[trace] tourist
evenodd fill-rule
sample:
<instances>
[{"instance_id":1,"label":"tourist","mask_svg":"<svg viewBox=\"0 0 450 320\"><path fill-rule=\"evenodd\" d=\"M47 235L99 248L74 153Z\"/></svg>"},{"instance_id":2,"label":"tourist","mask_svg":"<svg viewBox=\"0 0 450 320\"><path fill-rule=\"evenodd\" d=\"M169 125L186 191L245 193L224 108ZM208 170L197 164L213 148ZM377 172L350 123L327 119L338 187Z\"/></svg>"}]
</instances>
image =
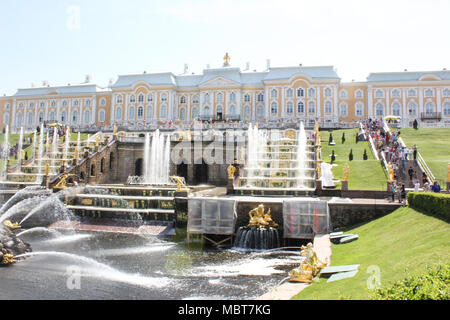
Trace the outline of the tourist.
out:
<instances>
[{"instance_id":1,"label":"tourist","mask_svg":"<svg viewBox=\"0 0 450 320\"><path fill-rule=\"evenodd\" d=\"M417 154L417 147L414 143L413 150L413 156L414 160L416 160Z\"/></svg>"},{"instance_id":2,"label":"tourist","mask_svg":"<svg viewBox=\"0 0 450 320\"><path fill-rule=\"evenodd\" d=\"M406 193L405 184L402 184L400 192L401 200L399 198L399 202L404 203L406 199Z\"/></svg>"},{"instance_id":3,"label":"tourist","mask_svg":"<svg viewBox=\"0 0 450 320\"><path fill-rule=\"evenodd\" d=\"M414 171L411 166L408 170L408 174L410 178L411 182L413 178Z\"/></svg>"},{"instance_id":4,"label":"tourist","mask_svg":"<svg viewBox=\"0 0 450 320\"><path fill-rule=\"evenodd\" d=\"M416 179L414 186L414 192L419 192L420 184L418 180Z\"/></svg>"},{"instance_id":5,"label":"tourist","mask_svg":"<svg viewBox=\"0 0 450 320\"><path fill-rule=\"evenodd\" d=\"M440 193L441 189L440 185L439 185L438 181L434 181L433 185L431 187L431 191L435 193Z\"/></svg>"},{"instance_id":6,"label":"tourist","mask_svg":"<svg viewBox=\"0 0 450 320\"><path fill-rule=\"evenodd\" d=\"M429 183L427 182L425 182L423 187L423 191L425 192L429 192L430 191L429 187Z\"/></svg>"},{"instance_id":7,"label":"tourist","mask_svg":"<svg viewBox=\"0 0 450 320\"><path fill-rule=\"evenodd\" d=\"M423 184L428 183L428 179L426 174L427 173L423 172L422 177L422 182Z\"/></svg>"}]
</instances>

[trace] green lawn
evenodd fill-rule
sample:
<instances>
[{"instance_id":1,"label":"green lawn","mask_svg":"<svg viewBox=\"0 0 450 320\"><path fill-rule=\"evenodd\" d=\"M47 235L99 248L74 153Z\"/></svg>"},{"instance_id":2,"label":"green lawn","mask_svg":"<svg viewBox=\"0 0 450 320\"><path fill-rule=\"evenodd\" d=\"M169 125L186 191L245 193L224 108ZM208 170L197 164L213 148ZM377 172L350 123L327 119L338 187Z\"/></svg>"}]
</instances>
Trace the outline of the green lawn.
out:
<instances>
[{"instance_id":1,"label":"green lawn","mask_svg":"<svg viewBox=\"0 0 450 320\"><path fill-rule=\"evenodd\" d=\"M340 299L368 299L367 280L373 275L367 271L370 266L375 266L379 268L380 274L381 287L388 286L393 282L411 275L418 275L426 272L426 266L450 262L450 254L449 250L450 244L450 224L437 218L422 213L408 207L402 207L388 215L347 231L349 233L355 233L359 235L359 240L346 244L332 245L331 266L354 264L360 264L359 271L355 277L327 283L325 278L307 288L294 297L294 299L319 299L323 300Z\"/></svg>"},{"instance_id":2,"label":"green lawn","mask_svg":"<svg viewBox=\"0 0 450 320\"><path fill-rule=\"evenodd\" d=\"M356 189L365 190L385 190L387 178L380 161L377 161L372 154L369 143L364 141L356 143L354 134L359 133L359 129L347 129L343 130L333 130L332 133L336 145L330 147L328 144L330 133L327 131L321 131L322 155L322 160L330 164L332 149L335 153L336 159L334 163L338 165L332 169L335 179L342 180L344 166L348 163L350 167L350 172L348 180L349 189L356 190ZM363 160L363 154L365 148L367 152L368 160ZM349 161L350 148L353 152L353 160ZM342 135L345 131L345 141L342 145ZM335 186L338 188L342 187L340 182Z\"/></svg>"},{"instance_id":3,"label":"green lawn","mask_svg":"<svg viewBox=\"0 0 450 320\"><path fill-rule=\"evenodd\" d=\"M445 189L447 177L448 164L450 163L450 128L420 128L416 130L412 128L401 128L401 136L408 148L412 148L415 143L419 151L430 169L439 182L441 187Z\"/></svg>"}]
</instances>

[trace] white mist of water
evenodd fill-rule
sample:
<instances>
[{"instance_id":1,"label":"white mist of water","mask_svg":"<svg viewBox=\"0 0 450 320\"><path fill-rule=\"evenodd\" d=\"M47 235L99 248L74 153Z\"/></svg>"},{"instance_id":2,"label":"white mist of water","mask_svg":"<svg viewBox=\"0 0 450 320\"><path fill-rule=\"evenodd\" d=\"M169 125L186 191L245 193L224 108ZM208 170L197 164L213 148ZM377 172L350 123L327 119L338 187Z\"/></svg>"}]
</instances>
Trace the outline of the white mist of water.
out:
<instances>
[{"instance_id":1,"label":"white mist of water","mask_svg":"<svg viewBox=\"0 0 450 320\"><path fill-rule=\"evenodd\" d=\"M86 267L79 266L83 276L89 276L133 285L147 288L164 287L168 286L172 282L170 279L161 277L148 277L137 274L126 273L115 269L105 264L99 262L91 258L69 253L52 251L46 252L32 252L19 255L14 257L16 259L24 257L37 256L54 256L78 261L80 264L84 264Z\"/></svg>"},{"instance_id":2,"label":"white mist of water","mask_svg":"<svg viewBox=\"0 0 450 320\"><path fill-rule=\"evenodd\" d=\"M2 172L4 172L4 174L2 177L2 179L6 180L7 176L7 167L9 155L9 125L6 125L5 132L3 147L2 154L3 163Z\"/></svg>"},{"instance_id":3,"label":"white mist of water","mask_svg":"<svg viewBox=\"0 0 450 320\"><path fill-rule=\"evenodd\" d=\"M68 128L66 131L65 137L65 141L63 155L63 159L68 159L68 153L70 145L70 131Z\"/></svg>"},{"instance_id":4,"label":"white mist of water","mask_svg":"<svg viewBox=\"0 0 450 320\"><path fill-rule=\"evenodd\" d=\"M5 220L10 218L17 214L26 212L27 211L31 210L31 208L35 207L37 203L41 202L46 197L44 196L36 196L34 197L25 199L17 203L10 208L1 216L0 217L0 224L2 224Z\"/></svg>"},{"instance_id":5,"label":"white mist of water","mask_svg":"<svg viewBox=\"0 0 450 320\"><path fill-rule=\"evenodd\" d=\"M144 183L149 184L160 185L169 184L170 147L170 135L164 136L158 129L152 133L151 141L148 133L146 136L144 150Z\"/></svg>"},{"instance_id":6,"label":"white mist of water","mask_svg":"<svg viewBox=\"0 0 450 320\"><path fill-rule=\"evenodd\" d=\"M17 153L18 159L18 172L21 172L22 151L23 147L23 136L24 132L23 127L21 127L18 144L18 149Z\"/></svg>"},{"instance_id":7,"label":"white mist of water","mask_svg":"<svg viewBox=\"0 0 450 320\"><path fill-rule=\"evenodd\" d=\"M38 156L37 154L38 161L37 165L38 167L38 171L37 169L38 174L42 174L42 160L44 152L44 126L45 125L41 124L40 131L40 136L38 148ZM37 176L37 182L41 183L43 178L41 175Z\"/></svg>"},{"instance_id":8,"label":"white mist of water","mask_svg":"<svg viewBox=\"0 0 450 320\"><path fill-rule=\"evenodd\" d=\"M55 236L57 236L61 235L61 233L54 229L50 229L45 227L35 227L30 229L22 231L16 235L18 237L23 236L27 234L34 233L46 233L51 234Z\"/></svg>"},{"instance_id":9,"label":"white mist of water","mask_svg":"<svg viewBox=\"0 0 450 320\"><path fill-rule=\"evenodd\" d=\"M57 129L58 128L54 127L53 137L52 144L53 142L52 155L52 170L54 170L53 173L56 173L55 163L57 155L58 149L58 142Z\"/></svg>"},{"instance_id":10,"label":"white mist of water","mask_svg":"<svg viewBox=\"0 0 450 320\"><path fill-rule=\"evenodd\" d=\"M305 185L304 180L305 174L305 170L307 166L306 162L307 158L306 152L307 150L306 145L307 147L307 138L305 130L303 120L300 124L300 129L297 135L298 144L297 147L297 175L299 178L297 183L297 187L304 187Z\"/></svg>"}]
</instances>

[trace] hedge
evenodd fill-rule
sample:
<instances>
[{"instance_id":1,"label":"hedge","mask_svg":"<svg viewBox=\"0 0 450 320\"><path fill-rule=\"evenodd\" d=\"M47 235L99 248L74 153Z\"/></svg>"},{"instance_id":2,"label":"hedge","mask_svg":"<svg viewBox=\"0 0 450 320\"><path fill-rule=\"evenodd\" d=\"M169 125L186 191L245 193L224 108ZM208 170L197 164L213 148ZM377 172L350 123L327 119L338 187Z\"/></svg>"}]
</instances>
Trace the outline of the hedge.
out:
<instances>
[{"instance_id":1,"label":"hedge","mask_svg":"<svg viewBox=\"0 0 450 320\"><path fill-rule=\"evenodd\" d=\"M428 213L442 217L447 220L450 220L450 194L443 194L427 192L408 192L407 198L409 206L423 211Z\"/></svg>"}]
</instances>

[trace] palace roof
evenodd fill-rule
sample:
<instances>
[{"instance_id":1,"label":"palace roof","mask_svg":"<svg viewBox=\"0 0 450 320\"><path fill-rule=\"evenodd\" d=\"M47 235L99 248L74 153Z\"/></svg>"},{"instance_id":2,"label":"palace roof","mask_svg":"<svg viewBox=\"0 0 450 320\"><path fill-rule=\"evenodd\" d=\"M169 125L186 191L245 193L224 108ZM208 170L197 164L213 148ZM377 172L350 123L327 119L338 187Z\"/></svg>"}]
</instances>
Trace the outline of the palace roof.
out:
<instances>
[{"instance_id":1,"label":"palace roof","mask_svg":"<svg viewBox=\"0 0 450 320\"><path fill-rule=\"evenodd\" d=\"M369 83L370 82L375 82L408 81L420 81L423 77L430 76L435 77L435 80L450 80L450 71L443 70L445 71L424 71L410 72L406 71L402 72L394 72L374 73L370 73L367 79Z\"/></svg>"},{"instance_id":2,"label":"palace roof","mask_svg":"<svg viewBox=\"0 0 450 320\"><path fill-rule=\"evenodd\" d=\"M102 88L95 84L89 83L85 83L87 84L83 84L60 86L53 86L24 88L18 90L13 96L15 97L38 96L43 96L56 94L59 95L86 94L92 94L100 92L108 91L108 89Z\"/></svg>"}]
</instances>

